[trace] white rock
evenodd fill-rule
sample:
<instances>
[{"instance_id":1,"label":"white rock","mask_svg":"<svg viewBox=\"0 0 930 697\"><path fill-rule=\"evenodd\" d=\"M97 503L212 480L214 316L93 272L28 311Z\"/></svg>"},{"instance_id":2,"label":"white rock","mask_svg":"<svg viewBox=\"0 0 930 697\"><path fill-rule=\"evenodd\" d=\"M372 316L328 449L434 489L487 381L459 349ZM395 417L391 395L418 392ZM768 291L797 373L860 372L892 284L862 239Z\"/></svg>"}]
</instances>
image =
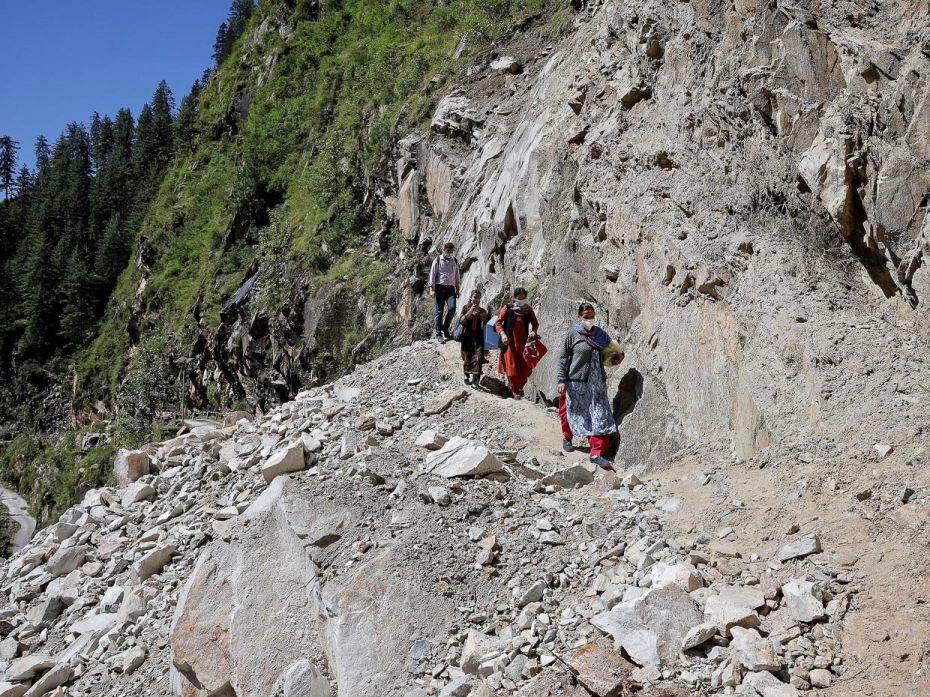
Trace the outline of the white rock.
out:
<instances>
[{"instance_id":1,"label":"white rock","mask_svg":"<svg viewBox=\"0 0 930 697\"><path fill-rule=\"evenodd\" d=\"M16 659L11 662L6 672L6 679L13 682L18 682L32 679L36 675L49 669L55 665L56 661L53 657L47 655L37 654Z\"/></svg>"},{"instance_id":2,"label":"white rock","mask_svg":"<svg viewBox=\"0 0 930 697\"><path fill-rule=\"evenodd\" d=\"M684 640L690 629L701 622L701 614L697 605L684 589L674 584L665 588L650 590L640 597L617 605L610 611L596 615L591 620L592 625L613 636L616 646L624 649L634 663L641 666L650 665L661 666L672 661L677 657Z\"/></svg>"},{"instance_id":3,"label":"white rock","mask_svg":"<svg viewBox=\"0 0 930 697\"><path fill-rule=\"evenodd\" d=\"M704 613L706 621L714 624L726 632L735 626L747 628L758 627L761 621L754 609L765 604L765 597L760 591L749 588L731 587L726 586L721 588L717 595L711 596L706 600Z\"/></svg>"},{"instance_id":4,"label":"white rock","mask_svg":"<svg viewBox=\"0 0 930 697\"><path fill-rule=\"evenodd\" d=\"M460 667L463 672L469 675L477 675L481 664L486 656L503 653L505 644L496 637L487 635L475 630L469 630L464 643L460 663Z\"/></svg>"},{"instance_id":5,"label":"white rock","mask_svg":"<svg viewBox=\"0 0 930 697\"><path fill-rule=\"evenodd\" d=\"M144 647L137 645L123 653L122 659L122 668L124 673L129 674L133 672L143 664L146 658L146 652Z\"/></svg>"},{"instance_id":6,"label":"white rock","mask_svg":"<svg viewBox=\"0 0 930 697\"><path fill-rule=\"evenodd\" d=\"M762 697L798 697L799 694L797 689L791 685L781 682L769 672L757 672L750 673L743 679L743 684L753 688L760 693Z\"/></svg>"},{"instance_id":7,"label":"white rock","mask_svg":"<svg viewBox=\"0 0 930 697\"><path fill-rule=\"evenodd\" d=\"M125 487L134 482L143 476L149 474L150 470L151 458L146 452L139 450L134 450L120 449L117 454L114 463L114 470L116 477L118 486Z\"/></svg>"},{"instance_id":8,"label":"white rock","mask_svg":"<svg viewBox=\"0 0 930 697\"><path fill-rule=\"evenodd\" d=\"M429 486L428 492L433 502L441 506L447 506L452 502L451 493L448 488L439 486Z\"/></svg>"},{"instance_id":9,"label":"white rock","mask_svg":"<svg viewBox=\"0 0 930 697\"><path fill-rule=\"evenodd\" d=\"M703 587L703 580L695 568L689 564L679 564L667 565L659 561L651 568L652 588L659 588L675 584L690 592Z\"/></svg>"},{"instance_id":10,"label":"white rock","mask_svg":"<svg viewBox=\"0 0 930 697\"><path fill-rule=\"evenodd\" d=\"M434 430L430 429L425 431L415 440L415 445L430 450L438 450L444 446L448 441L448 439Z\"/></svg>"},{"instance_id":11,"label":"white rock","mask_svg":"<svg viewBox=\"0 0 930 697\"><path fill-rule=\"evenodd\" d=\"M160 572L171 559L177 550L174 544L167 544L152 549L132 566L132 572L135 579L140 583L146 580L153 575Z\"/></svg>"},{"instance_id":12,"label":"white rock","mask_svg":"<svg viewBox=\"0 0 930 697\"><path fill-rule=\"evenodd\" d=\"M439 450L428 455L423 468L424 472L447 478L462 476L478 476L503 470L503 463L482 444L456 436L447 443Z\"/></svg>"},{"instance_id":13,"label":"white rock","mask_svg":"<svg viewBox=\"0 0 930 697\"><path fill-rule=\"evenodd\" d=\"M46 565L46 570L54 578L68 574L81 566L84 562L88 548L85 546L61 547L48 561Z\"/></svg>"},{"instance_id":14,"label":"white rock","mask_svg":"<svg viewBox=\"0 0 930 697\"><path fill-rule=\"evenodd\" d=\"M61 663L56 665L35 682L25 694L25 697L42 697L57 687L66 683L72 677L73 670L69 663Z\"/></svg>"},{"instance_id":15,"label":"white rock","mask_svg":"<svg viewBox=\"0 0 930 697\"><path fill-rule=\"evenodd\" d=\"M810 623L825 617L825 611L820 592L812 582L799 579L793 579L782 586L782 593L790 615L793 619L800 622Z\"/></svg>"},{"instance_id":16,"label":"white rock","mask_svg":"<svg viewBox=\"0 0 930 697\"><path fill-rule=\"evenodd\" d=\"M304 446L302 442L297 442L280 449L268 458L261 468L261 472L267 484L269 483L276 477L283 474L300 471L304 469L305 465L305 457Z\"/></svg>"},{"instance_id":17,"label":"white rock","mask_svg":"<svg viewBox=\"0 0 930 697\"><path fill-rule=\"evenodd\" d=\"M816 688L827 688L831 685L832 679L832 675L828 670L822 669L815 669L810 671L809 679L812 686Z\"/></svg>"},{"instance_id":18,"label":"white rock","mask_svg":"<svg viewBox=\"0 0 930 697\"><path fill-rule=\"evenodd\" d=\"M0 697L21 697L25 694L29 687L27 684L15 684L8 682L0 682Z\"/></svg>"},{"instance_id":19,"label":"white rock","mask_svg":"<svg viewBox=\"0 0 930 697\"><path fill-rule=\"evenodd\" d=\"M731 629L732 639L730 646L731 653L748 671L776 671L780 669L780 664L770 641L761 637L755 629L747 629L736 626Z\"/></svg>"},{"instance_id":20,"label":"white rock","mask_svg":"<svg viewBox=\"0 0 930 697\"><path fill-rule=\"evenodd\" d=\"M128 485L124 490L121 499L121 503L124 508L129 508L132 504L149 499L157 492L150 484L141 481L137 481Z\"/></svg>"},{"instance_id":21,"label":"white rock","mask_svg":"<svg viewBox=\"0 0 930 697\"><path fill-rule=\"evenodd\" d=\"M682 643L682 650L689 650L698 647L715 636L717 632L717 626L713 623L702 623L691 628L686 635Z\"/></svg>"},{"instance_id":22,"label":"white rock","mask_svg":"<svg viewBox=\"0 0 930 697\"><path fill-rule=\"evenodd\" d=\"M777 555L779 560L783 562L797 558L801 558L821 551L821 543L818 536L814 534L809 534L799 539L782 546L778 551Z\"/></svg>"}]
</instances>

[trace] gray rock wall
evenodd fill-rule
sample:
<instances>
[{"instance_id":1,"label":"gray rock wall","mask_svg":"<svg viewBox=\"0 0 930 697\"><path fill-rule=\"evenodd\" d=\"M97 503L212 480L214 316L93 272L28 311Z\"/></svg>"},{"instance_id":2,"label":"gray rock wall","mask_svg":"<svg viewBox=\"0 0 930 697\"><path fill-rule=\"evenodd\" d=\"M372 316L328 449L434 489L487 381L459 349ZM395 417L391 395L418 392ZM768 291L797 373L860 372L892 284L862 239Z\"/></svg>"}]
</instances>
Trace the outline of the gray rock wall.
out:
<instances>
[{"instance_id":1,"label":"gray rock wall","mask_svg":"<svg viewBox=\"0 0 930 697\"><path fill-rule=\"evenodd\" d=\"M479 65L468 82L439 102L430 133L409 137L399 151L396 211L399 230L410 243L453 238L466 268L465 291L480 285L497 303L516 285L528 286L551 351L531 385L548 400L555 397L554 368L558 348L581 300L596 303L602 323L627 348L627 362L611 375L625 460L657 464L684 446L713 443L743 459L775 443L798 443L829 431L837 442L865 442L875 437L868 414L885 409L882 394L891 375L925 373L918 328L930 287L923 260L928 238L930 25L924 0L866 9L839 3L607 2L582 9L568 38L543 50L533 35L518 37L506 48L524 68L518 75Z\"/></svg>"}]
</instances>

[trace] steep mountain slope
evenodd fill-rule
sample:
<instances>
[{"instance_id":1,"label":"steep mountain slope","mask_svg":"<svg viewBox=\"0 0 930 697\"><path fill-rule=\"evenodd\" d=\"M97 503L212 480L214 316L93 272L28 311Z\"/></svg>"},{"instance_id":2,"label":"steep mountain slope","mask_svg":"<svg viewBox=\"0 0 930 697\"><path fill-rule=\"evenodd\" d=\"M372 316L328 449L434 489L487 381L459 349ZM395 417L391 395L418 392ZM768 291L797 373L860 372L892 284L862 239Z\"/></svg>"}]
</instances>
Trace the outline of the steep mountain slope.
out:
<instances>
[{"instance_id":1,"label":"steep mountain slope","mask_svg":"<svg viewBox=\"0 0 930 697\"><path fill-rule=\"evenodd\" d=\"M421 342L364 365L338 383L305 392L260 420L218 429L208 427L116 458L122 488L94 490L5 567L0 587L11 603L2 616L10 627L7 678L32 687L33 694L68 683L69 694L350 696L519 694L523 697L637 694L669 697L726 692L742 682L744 694L796 695L803 686L855 679L868 658L846 652L843 626L861 610L859 591L871 589L866 572L835 554L833 528L776 534L762 543L712 523L693 535L680 528L702 510L693 491L671 498L665 484L598 470L581 455L561 453L555 416L525 402L517 407L486 392L450 388L455 352Z\"/></svg>"},{"instance_id":2,"label":"steep mountain slope","mask_svg":"<svg viewBox=\"0 0 930 697\"><path fill-rule=\"evenodd\" d=\"M717 443L744 459L774 444L796 445L816 439L822 448L864 452L891 427L923 419L926 329L922 327L930 279L922 261L930 231L927 102L930 97L930 30L926 2L903 3L870 12L840 3L810 3L805 7L760 3L604 3L586 8L572 37L542 52L531 40L508 47L520 69L501 72L486 66L440 104L431 134L402 140L396 212L401 232L411 243L438 234L458 241L469 266L465 290L482 285L489 296L502 297L515 285L529 286L545 333L555 343L581 301L595 301L607 329L626 343L633 365L614 386L625 462L656 461L694 443ZM541 393L552 398L554 359L549 357L534 381Z\"/></svg>"}]
</instances>

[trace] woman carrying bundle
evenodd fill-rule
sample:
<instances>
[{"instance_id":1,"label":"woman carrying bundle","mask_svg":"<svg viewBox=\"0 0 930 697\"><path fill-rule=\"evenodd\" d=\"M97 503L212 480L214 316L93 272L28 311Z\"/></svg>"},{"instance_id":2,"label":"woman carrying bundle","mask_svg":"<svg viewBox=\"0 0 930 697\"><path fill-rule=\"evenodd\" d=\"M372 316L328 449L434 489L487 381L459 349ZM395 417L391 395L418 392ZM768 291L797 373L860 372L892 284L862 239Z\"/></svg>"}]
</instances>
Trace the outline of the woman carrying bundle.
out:
<instances>
[{"instance_id":1,"label":"woman carrying bundle","mask_svg":"<svg viewBox=\"0 0 930 697\"><path fill-rule=\"evenodd\" d=\"M594 323L595 309L590 303L582 303L578 310L578 321L566 336L558 366L559 412L563 435L563 449L567 452L574 452L572 440L575 435L588 437L590 445L590 460L601 467L608 468L611 462L602 456L610 443L611 435L618 431L607 391L606 376L601 354L612 345L612 341L608 334Z\"/></svg>"}]
</instances>

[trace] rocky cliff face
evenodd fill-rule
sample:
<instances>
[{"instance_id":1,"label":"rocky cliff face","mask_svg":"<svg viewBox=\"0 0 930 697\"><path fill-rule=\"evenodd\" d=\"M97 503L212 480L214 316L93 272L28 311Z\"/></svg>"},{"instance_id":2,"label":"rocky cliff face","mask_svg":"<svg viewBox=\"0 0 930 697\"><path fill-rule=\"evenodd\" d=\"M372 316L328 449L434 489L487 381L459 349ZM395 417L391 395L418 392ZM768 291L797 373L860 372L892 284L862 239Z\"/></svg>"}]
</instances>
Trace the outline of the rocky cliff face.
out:
<instances>
[{"instance_id":1,"label":"rocky cliff face","mask_svg":"<svg viewBox=\"0 0 930 697\"><path fill-rule=\"evenodd\" d=\"M557 346L580 301L594 301L606 328L626 345L630 368L612 382L625 462L658 461L694 443L717 442L741 459L781 442L799 442L826 434L844 447L881 436L870 415L885 412L890 401L905 412L915 401L916 377L925 373L921 320L930 292L930 276L923 261L930 229L927 207L930 188L930 30L926 1L864 7L842 2L702 2L585 3L567 40L543 48L530 35L501 49L501 59L475 67L460 89L442 98L429 131L400 142L394 208L399 230L411 244L427 239L454 239L467 265L466 288L483 287L487 297L502 298L516 285L528 286L550 346ZM540 395L554 397L552 353L533 380Z\"/></svg>"}]
</instances>

